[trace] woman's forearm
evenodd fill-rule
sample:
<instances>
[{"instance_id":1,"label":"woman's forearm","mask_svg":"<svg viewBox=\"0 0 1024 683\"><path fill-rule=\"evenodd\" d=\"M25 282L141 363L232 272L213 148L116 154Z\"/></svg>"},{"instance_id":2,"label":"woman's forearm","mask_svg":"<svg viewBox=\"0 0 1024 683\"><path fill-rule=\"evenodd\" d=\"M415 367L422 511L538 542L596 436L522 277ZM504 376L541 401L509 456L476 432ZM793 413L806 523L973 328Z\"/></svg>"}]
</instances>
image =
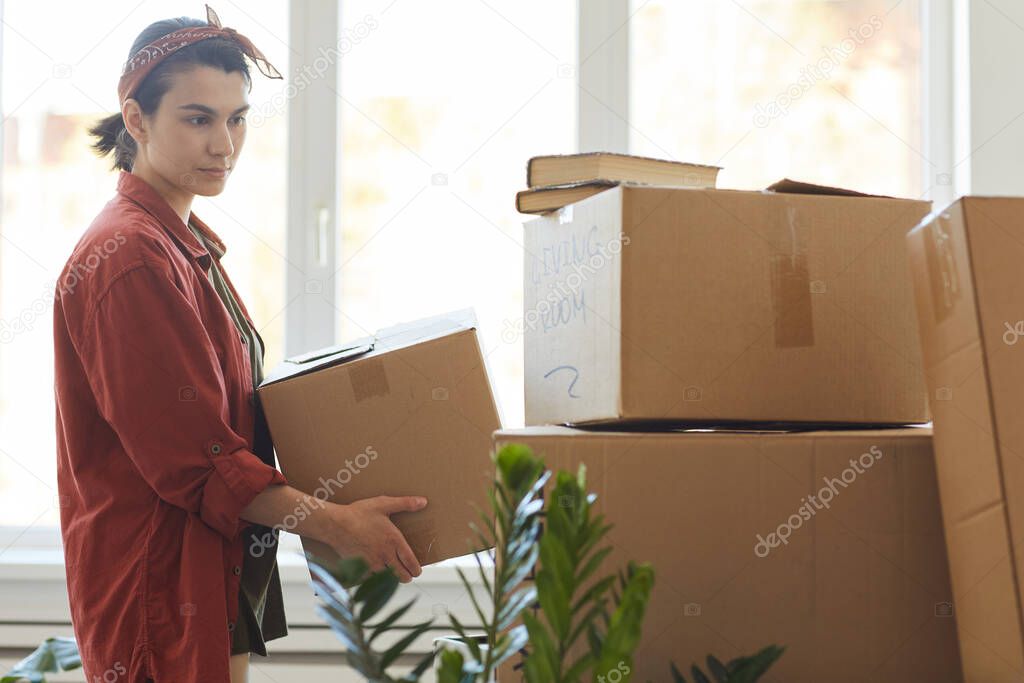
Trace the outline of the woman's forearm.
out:
<instances>
[{"instance_id":1,"label":"woman's forearm","mask_svg":"<svg viewBox=\"0 0 1024 683\"><path fill-rule=\"evenodd\" d=\"M269 486L254 498L240 513L243 520L273 527L328 544L342 557L358 556L365 559L371 570L378 571L385 566L393 568L402 582L409 582L422 571L419 561L400 531L389 518L391 514L421 511L427 504L427 499L417 496L380 496L359 500L349 504L338 504L323 500L285 484Z\"/></svg>"},{"instance_id":2,"label":"woman's forearm","mask_svg":"<svg viewBox=\"0 0 1024 683\"><path fill-rule=\"evenodd\" d=\"M251 501L242 511L241 516L243 520L279 529L327 543L331 542L339 522L339 516L344 514L344 506L329 502L303 492L289 485L274 485L266 488Z\"/></svg>"}]
</instances>

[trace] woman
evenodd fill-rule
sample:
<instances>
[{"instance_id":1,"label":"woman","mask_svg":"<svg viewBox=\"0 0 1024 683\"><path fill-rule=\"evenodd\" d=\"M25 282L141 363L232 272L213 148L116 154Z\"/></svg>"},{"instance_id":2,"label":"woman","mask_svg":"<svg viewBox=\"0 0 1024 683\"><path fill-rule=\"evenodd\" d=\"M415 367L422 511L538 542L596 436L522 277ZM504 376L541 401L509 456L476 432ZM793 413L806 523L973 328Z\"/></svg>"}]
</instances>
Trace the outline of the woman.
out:
<instances>
[{"instance_id":1,"label":"woman","mask_svg":"<svg viewBox=\"0 0 1024 683\"><path fill-rule=\"evenodd\" d=\"M329 543L340 555L363 555L375 570L390 565L405 583L421 573L419 564L389 514L422 509L426 499L378 497L348 505L322 504L290 486L274 465L273 450L254 386L262 379L263 343L219 260L227 247L191 210L192 197L220 195L238 159L246 136L245 115L251 82L246 56L268 77L282 78L247 38L221 24L209 6L207 22L185 18L154 22L135 40L119 84L121 111L93 127L98 153L112 155L118 190L86 231L62 271L55 294L54 326L59 495L71 615L87 679L171 683L247 680L249 652L266 655L265 642L287 634L276 558L276 526L300 504L316 510L291 531Z\"/></svg>"}]
</instances>

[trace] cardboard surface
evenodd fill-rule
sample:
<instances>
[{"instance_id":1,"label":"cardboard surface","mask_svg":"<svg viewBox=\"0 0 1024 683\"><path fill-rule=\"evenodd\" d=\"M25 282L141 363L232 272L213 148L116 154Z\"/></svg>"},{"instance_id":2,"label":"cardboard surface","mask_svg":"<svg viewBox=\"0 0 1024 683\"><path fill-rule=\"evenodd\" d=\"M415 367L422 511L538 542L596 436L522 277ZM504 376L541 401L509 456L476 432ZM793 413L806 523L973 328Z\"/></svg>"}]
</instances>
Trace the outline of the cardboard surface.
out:
<instances>
[{"instance_id":1,"label":"cardboard surface","mask_svg":"<svg viewBox=\"0 0 1024 683\"><path fill-rule=\"evenodd\" d=\"M929 203L878 197L688 189L616 187L525 224L524 340L527 424L584 423L633 419L822 421L848 423L918 423L929 419L904 236L928 211Z\"/></svg>"},{"instance_id":2,"label":"cardboard surface","mask_svg":"<svg viewBox=\"0 0 1024 683\"><path fill-rule=\"evenodd\" d=\"M423 495L430 501L424 510L392 516L422 564L429 564L480 549L468 545L471 534L469 523L478 519L474 505L487 509L486 491L495 474L490 457L491 433L501 425L470 310L383 329L372 338L316 352L285 361L258 388L282 470L291 485L307 493L342 504L379 495ZM303 538L305 551L334 557L327 545Z\"/></svg>"},{"instance_id":3,"label":"cardboard surface","mask_svg":"<svg viewBox=\"0 0 1024 683\"><path fill-rule=\"evenodd\" d=\"M988 681L1024 681L1024 604L1020 593L1024 574L1024 277L1024 199L966 197L927 218L907 236L928 386L934 422L937 467L965 677L969 683Z\"/></svg>"},{"instance_id":4,"label":"cardboard surface","mask_svg":"<svg viewBox=\"0 0 1024 683\"><path fill-rule=\"evenodd\" d=\"M597 575L611 574L631 559L652 562L657 576L632 674L635 681L668 681L670 660L684 672L711 653L723 660L752 653L769 644L785 645L787 650L765 679L790 683L928 681L932 683L961 681L954 617L949 615L950 589L929 428L792 433L596 433L562 427L531 427L495 433L496 446L512 442L527 444L553 468L574 472L581 461L587 465L588 488L598 494L596 506L614 526L607 539L614 548ZM502 670L501 683L521 680L511 664ZM792 526L785 545L776 540L782 525ZM759 538L776 541L777 547L759 547ZM858 461L860 472L853 470L850 459Z\"/></svg>"}]
</instances>

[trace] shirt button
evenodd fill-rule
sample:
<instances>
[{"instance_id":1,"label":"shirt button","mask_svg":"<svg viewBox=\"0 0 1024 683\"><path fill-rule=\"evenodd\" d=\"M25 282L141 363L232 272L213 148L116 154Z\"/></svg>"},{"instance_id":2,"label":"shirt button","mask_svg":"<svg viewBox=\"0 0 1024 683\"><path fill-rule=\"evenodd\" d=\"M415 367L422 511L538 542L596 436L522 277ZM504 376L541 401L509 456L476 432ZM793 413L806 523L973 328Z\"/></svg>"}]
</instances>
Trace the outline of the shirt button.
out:
<instances>
[{"instance_id":1,"label":"shirt button","mask_svg":"<svg viewBox=\"0 0 1024 683\"><path fill-rule=\"evenodd\" d=\"M237 576L241 574L241 567L236 565L233 569L233 573Z\"/></svg>"},{"instance_id":2,"label":"shirt button","mask_svg":"<svg viewBox=\"0 0 1024 683\"><path fill-rule=\"evenodd\" d=\"M211 454L216 455L220 454L222 450L222 446L219 442L215 442L210 445L210 450L209 448Z\"/></svg>"},{"instance_id":3,"label":"shirt button","mask_svg":"<svg viewBox=\"0 0 1024 683\"><path fill-rule=\"evenodd\" d=\"M235 622L229 622L228 627L228 631L231 632L234 630L235 626Z\"/></svg>"}]
</instances>

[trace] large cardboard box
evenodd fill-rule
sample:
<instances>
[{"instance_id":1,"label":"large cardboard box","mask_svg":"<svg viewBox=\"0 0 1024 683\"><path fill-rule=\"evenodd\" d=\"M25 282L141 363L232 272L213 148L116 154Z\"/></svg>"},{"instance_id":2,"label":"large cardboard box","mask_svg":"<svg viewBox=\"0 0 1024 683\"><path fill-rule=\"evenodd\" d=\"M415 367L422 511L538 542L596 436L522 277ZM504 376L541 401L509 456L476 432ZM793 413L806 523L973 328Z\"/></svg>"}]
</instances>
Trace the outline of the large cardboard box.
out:
<instances>
[{"instance_id":1,"label":"large cardboard box","mask_svg":"<svg viewBox=\"0 0 1024 683\"><path fill-rule=\"evenodd\" d=\"M1024 602L1021 592L1024 581L1024 342L1024 199L966 197L926 219L908 235L926 373L932 405L938 475L965 676L968 682L1024 681Z\"/></svg>"},{"instance_id":2,"label":"large cardboard box","mask_svg":"<svg viewBox=\"0 0 1024 683\"><path fill-rule=\"evenodd\" d=\"M582 431L563 427L534 427L496 432L496 446L514 442L527 444L553 468L575 472L580 462L587 465L588 487L598 495L596 506L614 526L607 539L614 548L598 574L612 573L632 559L654 564L655 583L633 669L633 681L669 681L669 662L674 660L683 672L712 653L724 661L775 644L787 646L786 652L766 679L791 683L960 681L960 667L929 429L925 427L795 433L643 433ZM510 664L502 671L501 683L521 680Z\"/></svg>"},{"instance_id":3,"label":"large cardboard box","mask_svg":"<svg viewBox=\"0 0 1024 683\"><path fill-rule=\"evenodd\" d=\"M495 475L490 455L492 434L501 424L478 341L473 311L465 310L382 330L374 336L288 359L268 375L258 388L281 468L291 485L317 497L344 504L379 495L423 495L429 503L421 512L393 514L392 518L423 565L478 550L467 545L472 534L468 524L479 519L475 506L487 509L486 492ZM330 558L336 556L327 545L303 537L304 550Z\"/></svg>"},{"instance_id":4,"label":"large cardboard box","mask_svg":"<svg viewBox=\"0 0 1024 683\"><path fill-rule=\"evenodd\" d=\"M773 192L617 187L525 224L525 313L520 325L525 341L526 424L582 423L638 419L808 421L859 423L927 423L927 404L904 240L905 233L929 212L929 202L853 195L847 191L783 182Z\"/></svg>"}]
</instances>

